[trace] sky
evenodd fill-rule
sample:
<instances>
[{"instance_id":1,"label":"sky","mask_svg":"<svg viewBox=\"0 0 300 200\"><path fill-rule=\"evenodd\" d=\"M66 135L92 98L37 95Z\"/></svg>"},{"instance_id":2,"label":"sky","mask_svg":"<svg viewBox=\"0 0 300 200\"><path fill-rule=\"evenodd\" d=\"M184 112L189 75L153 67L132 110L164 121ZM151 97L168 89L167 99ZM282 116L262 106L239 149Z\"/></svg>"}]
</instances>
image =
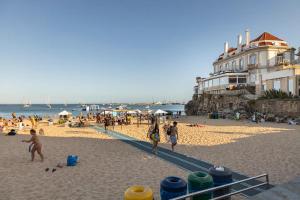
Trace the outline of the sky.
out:
<instances>
[{"instance_id":1,"label":"sky","mask_svg":"<svg viewBox=\"0 0 300 200\"><path fill-rule=\"evenodd\" d=\"M0 103L22 103L29 100L33 103L45 103L49 98L50 103L93 103L126 102L130 103L160 101L187 101L192 98L195 77L200 76L206 77L212 70L212 63L223 50L224 42L228 41L230 46L236 46L237 35L242 33L244 42L244 29L250 29L250 34L252 39L264 31L269 32L287 41L289 45L300 48L300 0L254 0L250 1L234 0L221 1L217 0L88 0L26 0L0 0L0 62L1 84Z\"/></svg>"}]
</instances>

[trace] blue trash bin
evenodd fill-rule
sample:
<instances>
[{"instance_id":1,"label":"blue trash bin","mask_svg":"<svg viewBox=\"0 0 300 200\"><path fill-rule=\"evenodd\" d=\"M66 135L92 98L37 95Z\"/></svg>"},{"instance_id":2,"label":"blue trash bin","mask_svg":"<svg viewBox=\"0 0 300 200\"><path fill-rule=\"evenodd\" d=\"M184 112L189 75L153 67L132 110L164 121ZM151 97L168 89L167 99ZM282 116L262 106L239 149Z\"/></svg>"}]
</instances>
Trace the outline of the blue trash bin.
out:
<instances>
[{"instance_id":1,"label":"blue trash bin","mask_svg":"<svg viewBox=\"0 0 300 200\"><path fill-rule=\"evenodd\" d=\"M171 177L167 177L161 181L160 188L160 192L161 200L168 200L177 197L185 195L187 192L187 185L186 181L178 177L170 176Z\"/></svg>"},{"instance_id":2,"label":"blue trash bin","mask_svg":"<svg viewBox=\"0 0 300 200\"><path fill-rule=\"evenodd\" d=\"M76 166L78 160L78 156L74 155L69 155L67 158L67 166Z\"/></svg>"},{"instance_id":3,"label":"blue trash bin","mask_svg":"<svg viewBox=\"0 0 300 200\"><path fill-rule=\"evenodd\" d=\"M209 174L212 176L214 184L215 187L227 184L232 183L233 179L232 178L232 173L228 168L222 167L211 167L209 170ZM224 195L230 193L231 189L230 185L229 187L224 188L217 190L216 189L213 193L213 197L216 197ZM225 197L227 198L222 198L222 200L229 200L232 198L230 197Z\"/></svg>"}]
</instances>

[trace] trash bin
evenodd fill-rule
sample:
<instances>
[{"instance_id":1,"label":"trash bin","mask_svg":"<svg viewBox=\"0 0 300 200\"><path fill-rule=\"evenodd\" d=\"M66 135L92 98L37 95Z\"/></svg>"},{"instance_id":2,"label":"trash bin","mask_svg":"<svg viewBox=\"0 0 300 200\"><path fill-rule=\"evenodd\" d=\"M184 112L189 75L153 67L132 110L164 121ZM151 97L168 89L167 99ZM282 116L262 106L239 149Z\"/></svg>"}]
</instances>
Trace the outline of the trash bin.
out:
<instances>
[{"instance_id":1,"label":"trash bin","mask_svg":"<svg viewBox=\"0 0 300 200\"><path fill-rule=\"evenodd\" d=\"M74 155L69 155L67 158L67 166L76 166L78 160L78 156Z\"/></svg>"},{"instance_id":2,"label":"trash bin","mask_svg":"<svg viewBox=\"0 0 300 200\"><path fill-rule=\"evenodd\" d=\"M154 200L153 196L153 192L151 188L147 186L135 185L130 187L125 191L124 196L124 200ZM118 199L117 197L116 199Z\"/></svg>"},{"instance_id":3,"label":"trash bin","mask_svg":"<svg viewBox=\"0 0 300 200\"><path fill-rule=\"evenodd\" d=\"M222 167L211 167L209 170L209 174L212 176L215 188L217 186L219 186L224 185L230 183L232 183L232 173L229 169ZM216 197L224 195L230 193L231 189L230 185L229 187L224 188L217 190L216 189L213 193L213 197ZM229 197L225 197L227 198L222 198L222 200L228 200L232 199Z\"/></svg>"},{"instance_id":4,"label":"trash bin","mask_svg":"<svg viewBox=\"0 0 300 200\"><path fill-rule=\"evenodd\" d=\"M177 197L185 195L187 192L187 185L186 181L178 177L170 176L172 177L167 177L161 181L160 188L160 192L161 200L168 200Z\"/></svg>"},{"instance_id":5,"label":"trash bin","mask_svg":"<svg viewBox=\"0 0 300 200\"><path fill-rule=\"evenodd\" d=\"M212 119L212 113L208 113L208 119Z\"/></svg>"},{"instance_id":6,"label":"trash bin","mask_svg":"<svg viewBox=\"0 0 300 200\"><path fill-rule=\"evenodd\" d=\"M191 193L206 189L213 187L213 180L210 174L204 172L198 171L199 172L194 172L188 175L188 189L189 193ZM209 192L207 193L206 193L192 197L191 200L207 200L211 199L213 193Z\"/></svg>"}]
</instances>

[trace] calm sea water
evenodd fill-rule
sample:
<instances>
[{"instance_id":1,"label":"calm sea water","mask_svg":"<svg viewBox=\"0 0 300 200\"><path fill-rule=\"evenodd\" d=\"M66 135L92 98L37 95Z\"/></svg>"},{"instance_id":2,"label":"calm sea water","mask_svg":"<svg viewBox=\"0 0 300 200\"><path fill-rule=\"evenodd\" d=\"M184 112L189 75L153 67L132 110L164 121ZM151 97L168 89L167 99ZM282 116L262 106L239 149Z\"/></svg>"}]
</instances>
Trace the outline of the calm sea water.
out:
<instances>
[{"instance_id":1,"label":"calm sea water","mask_svg":"<svg viewBox=\"0 0 300 200\"><path fill-rule=\"evenodd\" d=\"M53 104L51 109L50 109L44 104L34 104L27 108L24 107L23 104L0 104L0 117L11 118L11 113L14 112L18 115L16 116L22 115L27 116L34 115L45 116L49 116L53 117L58 115L58 113L64 110L70 112L75 116L82 112L85 114L87 112L83 112L80 105L78 104L69 104L65 106L64 104ZM184 105L151 105L150 104L149 109L154 110L160 109L164 110L175 111L182 111L184 115ZM128 104L127 109L134 109L147 110L146 106L136 105L129 105ZM109 105L107 105L99 104L100 107L109 107ZM111 105L113 109L119 105Z\"/></svg>"}]
</instances>

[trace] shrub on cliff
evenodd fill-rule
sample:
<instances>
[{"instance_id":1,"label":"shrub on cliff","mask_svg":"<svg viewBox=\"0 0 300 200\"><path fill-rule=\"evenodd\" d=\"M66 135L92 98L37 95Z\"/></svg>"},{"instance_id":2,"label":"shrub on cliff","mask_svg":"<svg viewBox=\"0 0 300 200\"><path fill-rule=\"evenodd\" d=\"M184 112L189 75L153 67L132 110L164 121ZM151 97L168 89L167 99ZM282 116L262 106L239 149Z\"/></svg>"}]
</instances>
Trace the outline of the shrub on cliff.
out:
<instances>
[{"instance_id":1,"label":"shrub on cliff","mask_svg":"<svg viewBox=\"0 0 300 200\"><path fill-rule=\"evenodd\" d=\"M262 96L261 95L260 99L291 99L296 98L295 96L290 93L285 92L281 90L277 90L274 89L270 90L266 90Z\"/></svg>"}]
</instances>

